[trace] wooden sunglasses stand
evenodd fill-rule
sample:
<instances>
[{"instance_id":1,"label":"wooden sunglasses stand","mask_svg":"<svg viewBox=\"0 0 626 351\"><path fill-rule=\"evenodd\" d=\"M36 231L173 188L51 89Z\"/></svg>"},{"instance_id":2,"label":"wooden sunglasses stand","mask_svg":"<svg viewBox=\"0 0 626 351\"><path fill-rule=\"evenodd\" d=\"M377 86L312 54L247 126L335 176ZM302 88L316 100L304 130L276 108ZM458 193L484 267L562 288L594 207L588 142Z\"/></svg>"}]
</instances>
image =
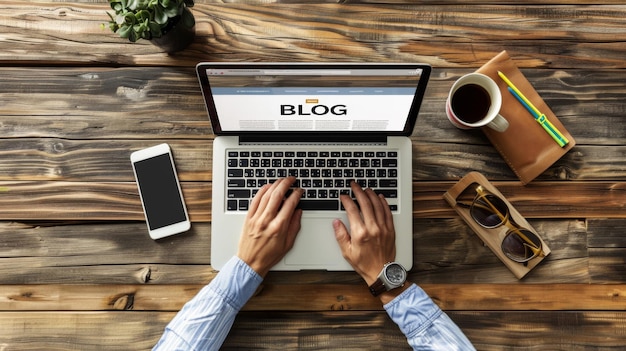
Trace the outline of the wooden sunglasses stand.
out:
<instances>
[{"instance_id":1,"label":"wooden sunglasses stand","mask_svg":"<svg viewBox=\"0 0 626 351\"><path fill-rule=\"evenodd\" d=\"M551 252L549 248L537 232L515 208L510 203L481 173L475 172L470 172L444 194L445 199L478 236L519 280L522 278L538 264ZM542 243L542 249L544 256L540 255L528 261L526 265L514 261L507 257L502 251L501 244L507 232L510 228L506 225L491 229L484 228L475 221L470 214L469 208L462 206L457 203L457 198L469 187L474 184L479 184L487 191L497 196L505 202L509 209L511 217L514 223L521 227L531 231L537 235Z\"/></svg>"}]
</instances>

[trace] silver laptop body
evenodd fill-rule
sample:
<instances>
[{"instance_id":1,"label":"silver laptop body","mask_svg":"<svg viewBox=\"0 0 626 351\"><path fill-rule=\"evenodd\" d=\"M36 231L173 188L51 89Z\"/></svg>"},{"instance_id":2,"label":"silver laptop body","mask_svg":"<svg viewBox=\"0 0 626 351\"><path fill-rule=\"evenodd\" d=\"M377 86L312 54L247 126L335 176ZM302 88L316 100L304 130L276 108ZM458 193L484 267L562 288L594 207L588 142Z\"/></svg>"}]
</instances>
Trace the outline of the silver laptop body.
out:
<instances>
[{"instance_id":1,"label":"silver laptop body","mask_svg":"<svg viewBox=\"0 0 626 351\"><path fill-rule=\"evenodd\" d=\"M203 62L195 66L214 133L211 244L211 264L218 271L236 252L242 227L251 198L262 185L284 176L296 175L298 186L305 190L300 206L303 210L302 226L293 248L273 270L353 270L343 258L334 235L332 221L338 217L350 226L339 201L340 194L349 192L349 182L353 180L384 194L391 206L396 230L397 261L408 269L412 266L413 233L412 150L410 136L413 130L431 70L430 66L422 64L321 63L223 63Z\"/></svg>"}]
</instances>

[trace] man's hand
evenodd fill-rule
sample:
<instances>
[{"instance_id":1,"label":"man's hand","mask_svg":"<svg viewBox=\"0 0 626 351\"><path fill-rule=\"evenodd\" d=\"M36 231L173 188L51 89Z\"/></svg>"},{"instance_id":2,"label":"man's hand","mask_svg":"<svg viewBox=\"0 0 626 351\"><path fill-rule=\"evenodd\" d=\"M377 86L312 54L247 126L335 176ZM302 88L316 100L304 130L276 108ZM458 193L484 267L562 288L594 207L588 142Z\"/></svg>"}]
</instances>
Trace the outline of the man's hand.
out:
<instances>
[{"instance_id":1,"label":"man's hand","mask_svg":"<svg viewBox=\"0 0 626 351\"><path fill-rule=\"evenodd\" d=\"M264 277L273 266L278 263L293 246L296 236L300 229L302 210L296 208L302 194L303 189L295 189L285 200L285 195L295 180L294 176L289 178L279 179L270 185L266 185L259 190L252 201L242 231L237 256L245 262L260 275Z\"/></svg>"},{"instance_id":2,"label":"man's hand","mask_svg":"<svg viewBox=\"0 0 626 351\"><path fill-rule=\"evenodd\" d=\"M352 181L351 188L360 207L360 211L352 199L345 194L340 197L350 223L351 232L349 234L344 223L337 219L333 223L337 240L341 249L343 256L364 279L369 286L374 282L385 264L394 260L396 255L395 246L395 232L392 215L387 202L382 195L378 195L371 189L362 190L358 184Z\"/></svg>"},{"instance_id":3,"label":"man's hand","mask_svg":"<svg viewBox=\"0 0 626 351\"><path fill-rule=\"evenodd\" d=\"M344 223L338 219L333 221L336 238L341 249L343 256L366 282L368 286L373 284L386 263L394 261L396 256L395 233L392 214L387 202L382 195L378 195L371 189L364 190L353 181L351 187L358 203L359 208L348 195L341 195L341 201L346 211L350 226L351 232L349 233ZM409 286L405 283L405 287L381 294L380 298L383 303L387 303Z\"/></svg>"}]
</instances>

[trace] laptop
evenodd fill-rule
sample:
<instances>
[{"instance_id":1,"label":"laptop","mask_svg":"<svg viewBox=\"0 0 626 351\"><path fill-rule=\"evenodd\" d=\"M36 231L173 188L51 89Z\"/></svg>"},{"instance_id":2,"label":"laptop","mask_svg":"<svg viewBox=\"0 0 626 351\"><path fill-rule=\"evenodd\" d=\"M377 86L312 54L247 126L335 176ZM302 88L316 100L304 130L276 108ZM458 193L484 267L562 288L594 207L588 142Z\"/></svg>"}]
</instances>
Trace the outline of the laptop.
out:
<instances>
[{"instance_id":1,"label":"laptop","mask_svg":"<svg viewBox=\"0 0 626 351\"><path fill-rule=\"evenodd\" d=\"M215 137L213 145L212 219L211 232L211 265L218 270L236 253L242 228L251 199L261 186L286 176L297 176L296 186L305 189L299 205L303 210L302 225L293 248L273 269L286 271L309 270L343 271L353 269L342 257L331 222L338 217L350 228L339 198L341 194L351 195L350 184L351 180L385 195L391 207L396 231L396 260L409 270L413 262L413 237L412 145L410 139L432 68L425 64L335 63L222 63L202 62L195 66Z\"/></svg>"}]
</instances>

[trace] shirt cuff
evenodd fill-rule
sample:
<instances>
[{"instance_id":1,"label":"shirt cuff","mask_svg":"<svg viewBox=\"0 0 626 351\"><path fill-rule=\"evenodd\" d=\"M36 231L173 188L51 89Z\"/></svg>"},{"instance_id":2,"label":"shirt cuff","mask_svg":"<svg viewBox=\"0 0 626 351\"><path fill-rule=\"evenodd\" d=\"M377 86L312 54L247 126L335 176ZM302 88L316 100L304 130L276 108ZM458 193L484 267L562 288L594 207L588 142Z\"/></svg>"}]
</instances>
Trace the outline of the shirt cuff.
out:
<instances>
[{"instance_id":1,"label":"shirt cuff","mask_svg":"<svg viewBox=\"0 0 626 351\"><path fill-rule=\"evenodd\" d=\"M399 327L406 336L410 337L419 333L430 326L436 318L438 318L443 312L421 288L413 283L410 287L387 304L384 307L390 317Z\"/></svg>"},{"instance_id":2,"label":"shirt cuff","mask_svg":"<svg viewBox=\"0 0 626 351\"><path fill-rule=\"evenodd\" d=\"M219 274L216 276L208 287L223 298L227 303L237 310L240 310L254 294L264 279L242 260L234 255L223 267Z\"/></svg>"}]
</instances>

